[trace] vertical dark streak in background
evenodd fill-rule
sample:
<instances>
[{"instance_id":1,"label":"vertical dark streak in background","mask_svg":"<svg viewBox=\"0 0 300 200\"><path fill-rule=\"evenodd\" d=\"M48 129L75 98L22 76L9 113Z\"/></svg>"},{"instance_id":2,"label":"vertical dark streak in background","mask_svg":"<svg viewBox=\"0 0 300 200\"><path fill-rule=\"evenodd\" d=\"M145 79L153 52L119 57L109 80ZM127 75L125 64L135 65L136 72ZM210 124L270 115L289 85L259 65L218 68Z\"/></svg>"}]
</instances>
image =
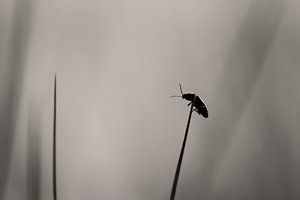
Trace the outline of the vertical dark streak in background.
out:
<instances>
[{"instance_id":1,"label":"vertical dark streak in background","mask_svg":"<svg viewBox=\"0 0 300 200\"><path fill-rule=\"evenodd\" d=\"M293 172L296 174L299 169L293 171L293 166L295 166L291 157L292 153L291 148L291 138L287 137L287 135L290 135L285 123L284 119L279 115L274 115L273 111L277 109L265 101L269 98L263 98L262 106L264 107L265 111L262 117L264 119L265 131L261 131L261 141L263 149L263 160L265 161L266 169L271 169L276 170L278 176L274 177L275 181L273 187L277 194L276 198L268 196L264 199L292 199L294 198L292 194L293 186ZM261 177L268 173L267 171L263 171ZM263 188L263 190L267 190L270 188Z\"/></svg>"},{"instance_id":2,"label":"vertical dark streak in background","mask_svg":"<svg viewBox=\"0 0 300 200\"><path fill-rule=\"evenodd\" d=\"M6 66L3 68L6 68L7 74L1 74L1 77L7 77L3 94L1 94L0 121L1 132L0 137L0 157L1 161L0 170L0 199L4 199L4 193L7 181L7 174L8 174L11 157L12 143L15 129L13 124L16 122L18 107L19 109L18 102L19 98L21 95L21 91L23 74L23 70L24 58L26 50L30 28L32 16L32 0L17 0L15 2L13 18L12 23L11 35L8 46L7 48L9 52Z\"/></svg>"},{"instance_id":3,"label":"vertical dark streak in background","mask_svg":"<svg viewBox=\"0 0 300 200\"><path fill-rule=\"evenodd\" d=\"M220 85L217 91L220 98L218 105L213 121L214 124L210 124L203 139L205 143L201 150L200 154L203 155L203 160L199 160L199 175L191 178L199 180L191 180L185 187L190 188L189 193L184 193L185 199L194 199L196 196L203 199L207 199L210 194L214 176L218 167L222 161L230 144L235 129L238 124L250 98L254 87L259 76L274 40L277 29L280 24L286 8L288 1L274 0L276 1L258 0L253 0L250 5L247 13L242 23L232 44L222 77L220 79ZM194 182L201 183L201 185L197 184Z\"/></svg>"},{"instance_id":4,"label":"vertical dark streak in background","mask_svg":"<svg viewBox=\"0 0 300 200\"><path fill-rule=\"evenodd\" d=\"M41 185L40 187L41 171L41 152L40 154L41 148L40 144L41 142L41 121L40 117L41 117L35 105L30 104L29 109L29 113L28 120L29 118L28 131L28 135L27 154L28 158L27 163L27 180L28 196L28 200L40 200L40 192Z\"/></svg>"}]
</instances>

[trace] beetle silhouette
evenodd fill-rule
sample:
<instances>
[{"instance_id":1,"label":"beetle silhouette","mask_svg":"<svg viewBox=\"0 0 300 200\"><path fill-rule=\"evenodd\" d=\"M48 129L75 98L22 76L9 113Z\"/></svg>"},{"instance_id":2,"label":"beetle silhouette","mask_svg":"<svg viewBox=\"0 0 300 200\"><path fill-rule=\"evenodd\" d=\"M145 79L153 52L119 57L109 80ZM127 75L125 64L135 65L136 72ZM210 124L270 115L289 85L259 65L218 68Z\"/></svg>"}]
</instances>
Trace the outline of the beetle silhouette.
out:
<instances>
[{"instance_id":1,"label":"beetle silhouette","mask_svg":"<svg viewBox=\"0 0 300 200\"><path fill-rule=\"evenodd\" d=\"M193 101L194 111L196 111L200 116L201 114L204 118L208 118L208 111L206 106L199 96L195 94L190 93L186 93L184 94L182 90L181 84L179 82L180 91L182 95L181 96L177 95L170 96L173 97L181 97L186 100L191 102L188 105L188 106L192 104Z\"/></svg>"}]
</instances>

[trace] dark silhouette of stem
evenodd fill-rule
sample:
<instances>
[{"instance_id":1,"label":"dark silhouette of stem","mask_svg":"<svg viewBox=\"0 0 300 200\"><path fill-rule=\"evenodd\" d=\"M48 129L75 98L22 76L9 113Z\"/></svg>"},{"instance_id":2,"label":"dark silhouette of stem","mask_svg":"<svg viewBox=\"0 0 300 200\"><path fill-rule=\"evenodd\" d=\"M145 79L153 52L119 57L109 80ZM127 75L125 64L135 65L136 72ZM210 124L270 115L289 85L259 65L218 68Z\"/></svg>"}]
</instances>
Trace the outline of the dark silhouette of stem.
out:
<instances>
[{"instance_id":1,"label":"dark silhouette of stem","mask_svg":"<svg viewBox=\"0 0 300 200\"><path fill-rule=\"evenodd\" d=\"M170 200L174 200L175 198L177 185L179 177L181 166L184 154L185 147L188 134L190 123L192 115L194 103L194 101L193 99L191 106L188 119L183 142L179 158L177 165L177 166L174 179L171 193Z\"/></svg>"},{"instance_id":2,"label":"dark silhouette of stem","mask_svg":"<svg viewBox=\"0 0 300 200\"><path fill-rule=\"evenodd\" d=\"M53 158L52 162L53 166L52 165L53 175L53 196L54 200L57 200L57 193L56 176L56 76L55 74L54 87L54 106L53 123Z\"/></svg>"}]
</instances>

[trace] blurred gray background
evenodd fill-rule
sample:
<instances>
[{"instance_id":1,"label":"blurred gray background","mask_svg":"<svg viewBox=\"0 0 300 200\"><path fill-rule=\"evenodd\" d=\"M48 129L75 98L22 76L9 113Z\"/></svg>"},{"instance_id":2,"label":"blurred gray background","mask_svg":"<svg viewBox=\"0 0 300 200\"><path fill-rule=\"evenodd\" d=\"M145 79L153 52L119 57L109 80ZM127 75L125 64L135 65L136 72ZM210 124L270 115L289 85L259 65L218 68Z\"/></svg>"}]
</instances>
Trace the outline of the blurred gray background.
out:
<instances>
[{"instance_id":1,"label":"blurred gray background","mask_svg":"<svg viewBox=\"0 0 300 200\"><path fill-rule=\"evenodd\" d=\"M149 1L127 0L72 0L1 0L0 8L0 200L52 200L51 158L52 152L53 79L56 72L58 80L58 153L58 196L60 200L102 199L107 200L163 200L169 197L188 113L187 101L168 97L179 93L178 82L182 83L185 92L196 92L207 104L210 114L209 120L194 114L191 127L177 191L177 200L284 200L300 200L300 137L299 133L300 127L300 67L300 2L296 0L157 0Z\"/></svg>"}]
</instances>

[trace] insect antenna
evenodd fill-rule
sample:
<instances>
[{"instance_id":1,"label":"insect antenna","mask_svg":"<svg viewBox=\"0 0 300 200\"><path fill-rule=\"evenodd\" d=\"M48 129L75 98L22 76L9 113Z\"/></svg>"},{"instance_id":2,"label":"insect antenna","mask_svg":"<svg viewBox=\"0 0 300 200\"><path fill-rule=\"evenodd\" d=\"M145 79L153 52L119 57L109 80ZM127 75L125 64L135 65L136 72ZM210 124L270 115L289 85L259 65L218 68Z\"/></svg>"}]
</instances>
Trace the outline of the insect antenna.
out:
<instances>
[{"instance_id":1,"label":"insect antenna","mask_svg":"<svg viewBox=\"0 0 300 200\"><path fill-rule=\"evenodd\" d=\"M173 95L171 97L170 95L170 99L172 97L183 97L178 95Z\"/></svg>"},{"instance_id":2,"label":"insect antenna","mask_svg":"<svg viewBox=\"0 0 300 200\"><path fill-rule=\"evenodd\" d=\"M182 88L180 83L179 82L180 91L182 95L182 96L177 95L169 96L172 97L182 97L183 96L183 93Z\"/></svg>"},{"instance_id":3,"label":"insect antenna","mask_svg":"<svg viewBox=\"0 0 300 200\"><path fill-rule=\"evenodd\" d=\"M182 87L180 83L179 82L180 91L183 96L183 94Z\"/></svg>"}]
</instances>

